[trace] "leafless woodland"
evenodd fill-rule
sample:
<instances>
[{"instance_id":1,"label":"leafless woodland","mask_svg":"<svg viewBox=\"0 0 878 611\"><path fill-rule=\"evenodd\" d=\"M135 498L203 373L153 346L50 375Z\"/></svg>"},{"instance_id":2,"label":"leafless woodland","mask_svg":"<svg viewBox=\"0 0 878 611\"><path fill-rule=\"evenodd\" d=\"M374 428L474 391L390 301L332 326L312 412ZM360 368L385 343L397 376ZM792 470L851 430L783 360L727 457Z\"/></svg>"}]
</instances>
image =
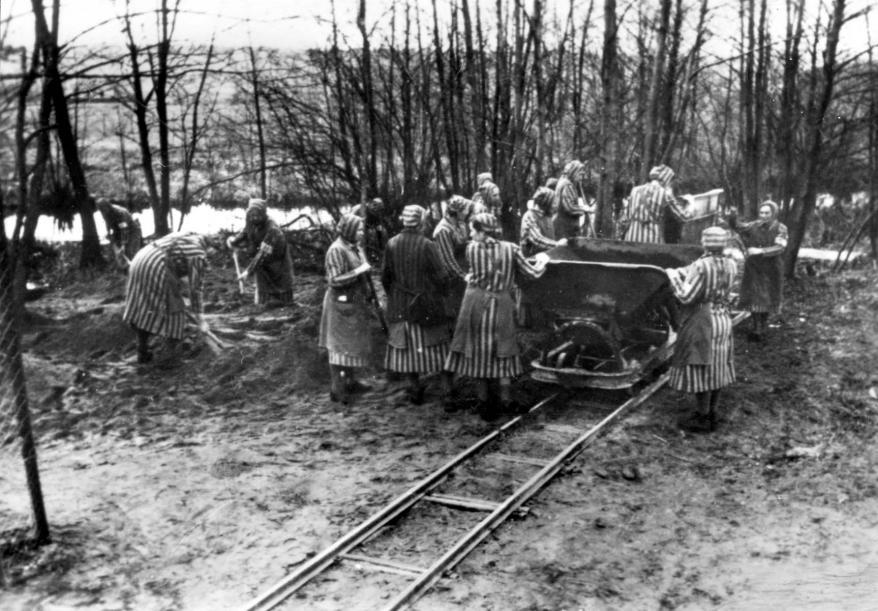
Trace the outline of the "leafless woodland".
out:
<instances>
[{"instance_id":1,"label":"leafless woodland","mask_svg":"<svg viewBox=\"0 0 878 611\"><path fill-rule=\"evenodd\" d=\"M11 240L13 261L28 257L38 214L52 214L62 222L77 214L83 217L82 265L100 264L99 237L92 218L94 195L152 208L157 233L170 232L169 209L185 211L195 202L230 204L244 192L267 197L282 205L315 204L337 214L340 205L378 196L397 207L411 201L426 203L450 193L472 193L477 172L491 171L505 198L521 208L535 188L572 158L585 161L589 170L585 188L598 201L598 233L611 236L614 209L654 163L674 166L682 191L723 187L727 202L752 217L757 203L768 196L780 202L792 235L786 270L791 274L819 193L831 193L844 201L856 192L875 202L878 76L866 2L787 0L783 29L770 19L769 1L655 0L635 3L529 0L398 2L382 13L366 0L356 3L356 33L341 28L335 2L328 6L329 35L324 46L297 51L239 45L225 37L200 46L175 40L175 25L188 13L186 0L158 0L153 11L95 18L96 27L111 18L124 34L125 44L97 48L57 37L65 16L58 1L31 0L32 13L5 20L1 29L34 28L31 47L3 46L2 105L0 139L4 206L19 219ZM869 235L875 253L878 227L873 202L856 211L856 237ZM851 28L867 32L867 43L856 49L844 43Z\"/></svg>"}]
</instances>

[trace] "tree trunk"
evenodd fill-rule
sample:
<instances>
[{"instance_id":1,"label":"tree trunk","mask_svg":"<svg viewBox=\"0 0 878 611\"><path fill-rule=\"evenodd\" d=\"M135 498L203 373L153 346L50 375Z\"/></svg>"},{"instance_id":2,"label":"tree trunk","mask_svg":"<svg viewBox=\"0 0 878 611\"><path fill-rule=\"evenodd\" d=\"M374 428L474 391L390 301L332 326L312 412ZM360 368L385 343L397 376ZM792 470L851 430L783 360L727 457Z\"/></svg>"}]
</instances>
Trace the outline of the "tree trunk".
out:
<instances>
[{"instance_id":1,"label":"tree trunk","mask_svg":"<svg viewBox=\"0 0 878 611\"><path fill-rule=\"evenodd\" d=\"M261 105L259 82L255 52L252 45L248 47L251 71L250 73L256 125L259 160L260 197L264 199L267 198L267 185L266 152ZM207 68L206 64L205 73Z\"/></svg>"},{"instance_id":2,"label":"tree trunk","mask_svg":"<svg viewBox=\"0 0 878 611\"><path fill-rule=\"evenodd\" d=\"M805 177L805 187L800 206L795 209L798 213L791 229L789 245L785 253L785 265L784 272L787 277L793 277L799 249L802 243L810 216L815 206L818 172L822 159L823 137L822 130L826 114L833 95L834 84L839 72L836 60L840 31L844 22L845 0L834 0L832 8L832 16L827 28L827 39L823 54L823 86L819 96L819 100L808 117L807 150L802 173Z\"/></svg>"},{"instance_id":3,"label":"tree trunk","mask_svg":"<svg viewBox=\"0 0 878 611\"><path fill-rule=\"evenodd\" d=\"M615 0L604 0L604 38L601 68L601 79L603 91L603 102L601 128L601 140L604 144L602 155L603 162L601 170L599 188L600 195L596 217L596 230L599 237L612 238L614 221L613 207L614 199L614 188L618 175L619 145L619 133L621 116L620 73L617 36L618 26Z\"/></svg>"},{"instance_id":4,"label":"tree trunk","mask_svg":"<svg viewBox=\"0 0 878 611\"><path fill-rule=\"evenodd\" d=\"M105 262L101 252L100 242L94 218L94 205L89 193L86 178L79 156L76 139L73 131L58 65L59 51L57 40L57 29L49 30L41 0L32 0L32 7L35 18L38 43L42 50L47 82L51 97L56 119L56 130L73 190L76 207L81 219L83 229L80 258L80 268L102 266ZM60 0L54 0L53 13L58 16Z\"/></svg>"}]
</instances>

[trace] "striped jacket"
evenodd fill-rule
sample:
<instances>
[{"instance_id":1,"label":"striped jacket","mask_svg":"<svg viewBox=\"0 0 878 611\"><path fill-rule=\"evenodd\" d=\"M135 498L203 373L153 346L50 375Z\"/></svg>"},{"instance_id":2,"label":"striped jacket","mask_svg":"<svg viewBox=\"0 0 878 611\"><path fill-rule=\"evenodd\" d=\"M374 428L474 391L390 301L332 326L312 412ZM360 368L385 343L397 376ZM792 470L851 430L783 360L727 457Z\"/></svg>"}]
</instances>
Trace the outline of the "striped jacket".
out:
<instances>
[{"instance_id":1,"label":"striped jacket","mask_svg":"<svg viewBox=\"0 0 878 611\"><path fill-rule=\"evenodd\" d=\"M623 213L621 221L623 227L628 226L623 240L635 242L664 243L664 232L663 215L666 208L670 210L674 215L683 220L687 217L685 210L679 207L671 190L663 185L657 180L653 180L648 183L633 188L626 208Z\"/></svg>"},{"instance_id":2,"label":"striped jacket","mask_svg":"<svg viewBox=\"0 0 878 611\"><path fill-rule=\"evenodd\" d=\"M206 269L206 253L202 237L192 233L172 233L155 241L141 249L132 260L126 287L126 304L122 319L137 328L151 333L174 339L182 339L186 325L186 314L181 292L182 278L188 277L190 309L200 315L202 307L203 276Z\"/></svg>"},{"instance_id":3,"label":"striped jacket","mask_svg":"<svg viewBox=\"0 0 878 611\"><path fill-rule=\"evenodd\" d=\"M719 255L705 255L688 266L671 272L673 290L677 298L684 307L684 320L680 329L670 372L670 383L674 388L686 392L701 392L718 389L734 382L732 325L729 309L732 288L736 273L736 263L732 258Z\"/></svg>"},{"instance_id":4,"label":"striped jacket","mask_svg":"<svg viewBox=\"0 0 878 611\"><path fill-rule=\"evenodd\" d=\"M441 324L445 322L440 299L441 287L447 274L443 269L436 244L420 234L417 229L403 229L401 233L391 238L384 253L381 280L388 297L386 316L389 323L404 321L413 321L410 315L409 306L415 296L422 295L436 303L435 324Z\"/></svg>"},{"instance_id":5,"label":"striped jacket","mask_svg":"<svg viewBox=\"0 0 878 611\"><path fill-rule=\"evenodd\" d=\"M541 210L533 207L524 214L521 221L520 240L520 245L525 256L531 256L539 252L545 251L557 245L552 219Z\"/></svg>"},{"instance_id":6,"label":"striped jacket","mask_svg":"<svg viewBox=\"0 0 878 611\"><path fill-rule=\"evenodd\" d=\"M468 231L465 223L454 223L444 216L437 225L433 233L433 239L437 245L441 264L447 274L461 278L465 275L462 261L468 239Z\"/></svg>"}]
</instances>

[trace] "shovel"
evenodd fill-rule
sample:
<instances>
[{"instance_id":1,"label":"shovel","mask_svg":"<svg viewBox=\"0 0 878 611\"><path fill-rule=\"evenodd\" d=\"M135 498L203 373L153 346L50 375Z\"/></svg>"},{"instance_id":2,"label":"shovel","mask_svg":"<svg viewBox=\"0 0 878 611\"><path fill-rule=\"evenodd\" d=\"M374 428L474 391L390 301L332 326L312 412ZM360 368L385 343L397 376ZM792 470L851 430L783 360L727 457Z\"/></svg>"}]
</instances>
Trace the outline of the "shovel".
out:
<instances>
[{"instance_id":1,"label":"shovel","mask_svg":"<svg viewBox=\"0 0 878 611\"><path fill-rule=\"evenodd\" d=\"M230 346L215 335L209 328L205 329L201 329L199 319L189 312L189 319L197 325L209 349L216 355L220 354Z\"/></svg>"},{"instance_id":2,"label":"shovel","mask_svg":"<svg viewBox=\"0 0 878 611\"><path fill-rule=\"evenodd\" d=\"M241 277L241 272L240 265L238 257L238 251L233 248L232 250L232 254L236 272L236 276L238 280L239 292L243 296L245 293L244 283Z\"/></svg>"}]
</instances>

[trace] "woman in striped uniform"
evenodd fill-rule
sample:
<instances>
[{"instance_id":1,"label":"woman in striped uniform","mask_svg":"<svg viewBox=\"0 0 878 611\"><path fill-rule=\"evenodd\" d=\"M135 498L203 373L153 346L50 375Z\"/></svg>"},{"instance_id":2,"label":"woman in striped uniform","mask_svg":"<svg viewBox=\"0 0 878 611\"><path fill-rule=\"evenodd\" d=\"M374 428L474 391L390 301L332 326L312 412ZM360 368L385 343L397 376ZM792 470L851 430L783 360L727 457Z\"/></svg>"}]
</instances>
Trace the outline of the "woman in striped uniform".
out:
<instances>
[{"instance_id":1,"label":"woman in striped uniform","mask_svg":"<svg viewBox=\"0 0 878 611\"><path fill-rule=\"evenodd\" d=\"M567 245L567 238L562 238L556 241L554 228L551 217L553 205L554 193L546 187L538 187L532 198L533 205L529 206L522 218L520 234L520 246L525 257L530 257L539 252L543 252L559 245Z\"/></svg>"},{"instance_id":2,"label":"woman in striped uniform","mask_svg":"<svg viewBox=\"0 0 878 611\"><path fill-rule=\"evenodd\" d=\"M283 233L276 223L267 216L267 202L263 199L250 199L246 213L244 230L227 240L227 247L232 248L246 248L248 255L251 259L247 267L241 275L241 280L255 274L256 280L256 290L254 300L255 304L287 305L293 303L293 266L289 246Z\"/></svg>"},{"instance_id":3,"label":"woman in striped uniform","mask_svg":"<svg viewBox=\"0 0 878 611\"><path fill-rule=\"evenodd\" d=\"M350 393L368 390L367 386L355 381L353 369L367 366L370 346L368 295L363 275L371 269L361 249L364 237L364 220L359 216L348 214L341 218L337 226L338 236L326 253L325 266L328 286L325 294L319 332L319 346L328 352L331 381L330 400L348 403Z\"/></svg>"},{"instance_id":4,"label":"woman in striped uniform","mask_svg":"<svg viewBox=\"0 0 878 611\"><path fill-rule=\"evenodd\" d=\"M779 311L782 302L783 280L783 266L782 255L787 245L788 235L787 227L777 220L778 206L775 202L768 200L759 205L758 220L746 223L739 223L734 215L729 218L729 226L741 235L746 247L746 257L739 301L739 305L752 313L753 327L751 333L752 339L761 340L766 332L768 315Z\"/></svg>"},{"instance_id":5,"label":"woman in striped uniform","mask_svg":"<svg viewBox=\"0 0 878 611\"><path fill-rule=\"evenodd\" d=\"M188 276L188 292L190 308L202 331L207 331L207 326L202 317L202 300L203 278L206 267L206 243L203 236L188 232L169 234L147 245L137 253L131 263L126 290L126 304L122 319L136 329L138 340L138 361L144 364L153 358L148 346L150 335L157 335L174 340L182 339L187 321L187 312L182 296L182 279Z\"/></svg>"},{"instance_id":6,"label":"woman in striped uniform","mask_svg":"<svg viewBox=\"0 0 878 611\"><path fill-rule=\"evenodd\" d=\"M437 245L421 234L420 229L427 211L415 204L404 207L401 217L403 230L388 242L384 255L381 280L388 297L386 315L389 328L385 367L390 371L407 374L409 382L408 399L417 406L423 402L424 388L420 381L419 375L441 371L447 354L449 336L442 302L440 297L446 276L440 263Z\"/></svg>"},{"instance_id":7,"label":"woman in striped uniform","mask_svg":"<svg viewBox=\"0 0 878 611\"><path fill-rule=\"evenodd\" d=\"M447 320L452 328L461 304L465 288L466 262L466 247L469 235L468 221L473 211L473 202L459 195L454 195L447 201L445 214L436 227L433 233L433 240L437 244L440 262L444 272L450 279L448 288L443 295L443 303Z\"/></svg>"},{"instance_id":8,"label":"woman in striped uniform","mask_svg":"<svg viewBox=\"0 0 878 611\"><path fill-rule=\"evenodd\" d=\"M518 245L498 239L500 231L496 217L487 213L474 215L471 224L471 242L467 247L467 260L471 270L467 275L467 287L456 325L446 366L450 372L477 379L479 410L487 420L495 415L495 408L489 403L488 379L499 379L501 406L509 409L511 402L511 379L523 372L515 335L514 306L512 291L515 287L515 270L537 279L543 274L548 256L541 252L537 265L531 264L523 255Z\"/></svg>"},{"instance_id":9,"label":"woman in striped uniform","mask_svg":"<svg viewBox=\"0 0 878 611\"><path fill-rule=\"evenodd\" d=\"M522 217L520 236L520 247L525 257L530 257L540 252L544 252L556 246L567 246L567 238L556 239L551 215L553 206L554 193L551 189L544 187L538 187L529 203L527 212ZM534 308L521 290L516 292L519 317L517 321L523 328L541 324L541 316L539 311Z\"/></svg>"},{"instance_id":10,"label":"woman in striped uniform","mask_svg":"<svg viewBox=\"0 0 878 611\"><path fill-rule=\"evenodd\" d=\"M579 184L583 177L584 164L577 160L572 160L566 164L556 186L554 194L554 205L555 213L553 221L555 236L559 238L571 238L580 235L580 224L582 217L586 216L585 226L590 227L587 216L588 210L581 201L581 195Z\"/></svg>"},{"instance_id":11,"label":"woman in striped uniform","mask_svg":"<svg viewBox=\"0 0 878 611\"><path fill-rule=\"evenodd\" d=\"M664 243L664 214L666 209L683 221L688 217L686 211L679 206L671 188L674 173L672 169L664 165L659 165L650 170L648 183L633 188L620 223L625 230L624 240L633 242L656 243Z\"/></svg>"},{"instance_id":12,"label":"woman in striped uniform","mask_svg":"<svg viewBox=\"0 0 878 611\"><path fill-rule=\"evenodd\" d=\"M722 253L728 241L728 231L719 227L709 227L702 232L702 243L706 254L687 267L666 270L676 297L683 306L682 319L670 370L670 385L679 391L696 394L697 412L681 425L693 431L715 430L717 420L716 410L721 388L734 382L732 322L729 310L731 292L736 273L736 262Z\"/></svg>"}]
</instances>

